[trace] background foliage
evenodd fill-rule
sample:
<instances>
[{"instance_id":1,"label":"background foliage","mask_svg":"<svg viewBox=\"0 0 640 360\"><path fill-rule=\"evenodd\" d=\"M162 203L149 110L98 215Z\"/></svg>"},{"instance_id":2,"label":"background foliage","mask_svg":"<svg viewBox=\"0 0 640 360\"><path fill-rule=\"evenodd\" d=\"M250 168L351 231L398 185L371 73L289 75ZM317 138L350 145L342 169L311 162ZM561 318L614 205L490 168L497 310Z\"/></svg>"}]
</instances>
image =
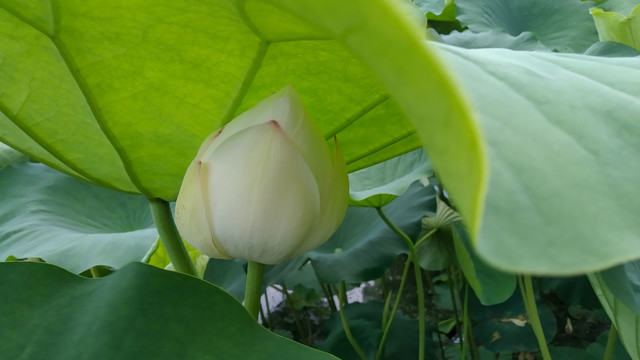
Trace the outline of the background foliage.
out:
<instances>
[{"instance_id":1,"label":"background foliage","mask_svg":"<svg viewBox=\"0 0 640 360\"><path fill-rule=\"evenodd\" d=\"M266 313L262 323L273 331L348 359L355 354L346 339L333 296L342 280L352 287L373 280L367 304L347 304L344 310L366 354L374 358L383 329L366 325L383 321L390 300L397 296L399 278L409 250L378 216L378 207L415 242L433 229L434 236L417 249L429 308L428 358L490 357L538 349L529 325L510 320L527 316L516 288L516 273L553 276L589 274L570 297L559 283L545 287L541 279L535 286L543 328L553 355L561 359L579 348L596 355L615 348L599 337L611 321L631 359L638 359L638 275L639 193L634 186L640 174L637 115L640 111L637 2L628 0L578 1L434 0L274 1L248 0L174 3L169 1L4 1L0 1L0 142L0 177L0 261L4 319L0 334L9 341L0 345L0 353L35 358L48 352L59 358L102 356L132 358L146 351L180 354L187 340L193 359L217 352L220 356L251 357L280 349L289 357L333 357L269 333L246 317L240 305L208 279L241 299L244 262L208 260L193 250L191 254L206 281L129 262L141 261L171 269L152 222L147 199L175 200L184 172L204 137L285 84L293 84L329 141L337 137L351 173L351 207L341 228L325 245L301 257L267 269L264 287L280 290L285 297L280 309L291 326L279 326ZM400 347L402 331L416 334L415 288L408 286L384 353L388 359L414 357L414 346ZM584 344L568 341L570 320L595 333ZM139 329L124 343L118 327L125 321ZM572 295L594 293L602 305L587 305ZM456 210L464 221L443 221L445 209ZM242 343L238 333L252 334L254 348ZM158 345L148 340L166 336L174 340ZM65 345L86 336L81 345L73 349ZM233 323L236 333L219 326ZM89 280L73 274L79 274L104 278Z\"/></svg>"}]
</instances>

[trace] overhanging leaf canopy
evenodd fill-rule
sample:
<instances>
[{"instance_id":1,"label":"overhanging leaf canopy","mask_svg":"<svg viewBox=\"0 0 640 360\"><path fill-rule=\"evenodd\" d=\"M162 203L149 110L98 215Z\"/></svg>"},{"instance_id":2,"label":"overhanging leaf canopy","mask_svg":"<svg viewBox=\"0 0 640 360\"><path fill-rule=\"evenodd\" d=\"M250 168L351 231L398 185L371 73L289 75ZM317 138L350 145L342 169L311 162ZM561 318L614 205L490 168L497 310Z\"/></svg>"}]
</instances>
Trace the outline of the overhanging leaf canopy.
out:
<instances>
[{"instance_id":1,"label":"overhanging leaf canopy","mask_svg":"<svg viewBox=\"0 0 640 360\"><path fill-rule=\"evenodd\" d=\"M292 82L328 139L337 135L351 172L419 147L416 131L428 151L434 167L462 215L480 255L494 265L511 271L564 274L598 269L638 257L637 234L638 195L633 187L640 172L637 163L640 151L634 139L639 130L634 117L640 110L638 87L640 72L639 60L487 49L471 51L438 44L439 61L420 28L395 0L334 0L299 2L294 0L185 2L178 5L168 1L71 1L25 3L0 0L0 140L64 171L112 188L173 200L183 174L204 136L274 91ZM566 51L582 51L593 41L593 25L577 15L575 27L588 29L592 40L582 38ZM589 9L575 1L563 4L562 15ZM557 49L553 34L536 32L538 39ZM455 75L452 82L442 63ZM491 31L491 25L478 31Z\"/></svg>"},{"instance_id":2,"label":"overhanging leaf canopy","mask_svg":"<svg viewBox=\"0 0 640 360\"><path fill-rule=\"evenodd\" d=\"M186 167L207 135L268 95L288 84L293 84L328 138L337 135L351 171L420 147L420 141L395 102L361 62L343 47L359 48L373 56L382 51L394 54L383 62L398 62L408 53L418 49L423 60L433 61L427 47L416 41L419 37L418 27L401 16L408 7L395 8L386 2L370 2L226 1L199 2L143 1L66 1L42 2L0 1L0 44L2 59L0 75L0 139L37 159L66 172L108 187L171 200L175 199ZM451 89L443 91L440 82L447 81L433 63L424 71L436 72L427 86L440 99L452 105L456 98ZM382 34L389 29L397 34L374 39L374 24ZM399 51L391 51L388 45L407 34L410 38L392 46Z\"/></svg>"}]
</instances>

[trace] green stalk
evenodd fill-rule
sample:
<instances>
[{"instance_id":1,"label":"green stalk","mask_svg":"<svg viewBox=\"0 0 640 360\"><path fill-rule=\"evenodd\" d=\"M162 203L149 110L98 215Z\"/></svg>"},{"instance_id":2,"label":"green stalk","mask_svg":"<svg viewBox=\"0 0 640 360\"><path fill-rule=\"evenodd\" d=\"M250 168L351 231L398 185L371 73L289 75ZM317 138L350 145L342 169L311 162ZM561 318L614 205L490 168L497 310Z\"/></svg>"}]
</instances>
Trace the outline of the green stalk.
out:
<instances>
[{"instance_id":1,"label":"green stalk","mask_svg":"<svg viewBox=\"0 0 640 360\"><path fill-rule=\"evenodd\" d=\"M414 248L416 248L416 249L424 243L430 240L431 236L437 232L439 228L435 228L433 229L427 233L415 243Z\"/></svg>"},{"instance_id":2,"label":"green stalk","mask_svg":"<svg viewBox=\"0 0 640 360\"><path fill-rule=\"evenodd\" d=\"M400 303L403 291L410 266L411 262L408 258L405 263L401 280L396 298L390 314L387 321L383 324L384 328L382 336L378 346L376 356L376 360L382 359L384 348L385 342L396 313Z\"/></svg>"},{"instance_id":3,"label":"green stalk","mask_svg":"<svg viewBox=\"0 0 640 360\"><path fill-rule=\"evenodd\" d=\"M461 360L466 360L467 347L469 346L468 339L468 324L469 326L468 311L468 282L465 285L465 293L463 303L463 330L462 337L464 337L464 340L461 345Z\"/></svg>"},{"instance_id":4,"label":"green stalk","mask_svg":"<svg viewBox=\"0 0 640 360\"><path fill-rule=\"evenodd\" d=\"M605 352L603 360L612 360L613 358L613 353L614 351L617 338L618 337L617 328L612 323L609 333L605 350Z\"/></svg>"},{"instance_id":5,"label":"green stalk","mask_svg":"<svg viewBox=\"0 0 640 360\"><path fill-rule=\"evenodd\" d=\"M456 280L455 275L452 270L452 265L447 269L449 280L449 290L451 301L452 301L456 331L460 337L460 343L462 348L464 344L464 334L460 326L459 318L459 314L458 303L456 294L458 291L458 285Z\"/></svg>"},{"instance_id":6,"label":"green stalk","mask_svg":"<svg viewBox=\"0 0 640 360\"><path fill-rule=\"evenodd\" d=\"M346 337L356 353L357 353L361 360L367 360L367 358L363 351L356 341L351 332L345 312L342 304L345 303L346 305L346 286L344 281L340 282L339 295L339 301L338 299L339 313L340 317Z\"/></svg>"},{"instance_id":7,"label":"green stalk","mask_svg":"<svg viewBox=\"0 0 640 360\"><path fill-rule=\"evenodd\" d=\"M466 341L463 344L463 348L468 348L472 360L478 360L479 356L476 343L473 337L473 333L471 325L471 321L469 317L469 303L468 305L470 288L469 284L465 279L465 292L463 310L463 332ZM465 360L466 351L463 351L463 355L462 360Z\"/></svg>"},{"instance_id":8,"label":"green stalk","mask_svg":"<svg viewBox=\"0 0 640 360\"><path fill-rule=\"evenodd\" d=\"M268 328L273 331L274 329L274 327L271 314L270 307L268 300L268 295L266 289L265 292L265 302L266 310L267 314Z\"/></svg>"},{"instance_id":9,"label":"green stalk","mask_svg":"<svg viewBox=\"0 0 640 360\"><path fill-rule=\"evenodd\" d=\"M330 311L332 314L337 311L335 304L332 297L330 297L330 294L324 282L322 281L321 280L316 271L316 269L312 261L310 263L314 273L316 279L324 295L327 300Z\"/></svg>"},{"instance_id":10,"label":"green stalk","mask_svg":"<svg viewBox=\"0 0 640 360\"><path fill-rule=\"evenodd\" d=\"M253 318L257 320L260 306L260 300L262 293L262 284L264 268L264 264L258 263L259 262L248 261L247 277L245 287L245 291L244 306L247 311Z\"/></svg>"},{"instance_id":11,"label":"green stalk","mask_svg":"<svg viewBox=\"0 0 640 360\"><path fill-rule=\"evenodd\" d=\"M175 270L187 274L198 277L198 275L181 238L176 227L172 214L169 203L161 199L149 199L151 211L152 215L163 245Z\"/></svg>"},{"instance_id":12,"label":"green stalk","mask_svg":"<svg viewBox=\"0 0 640 360\"><path fill-rule=\"evenodd\" d=\"M425 311L425 303L421 269L418 263L417 255L414 248L412 252L414 273L415 274L417 290L418 302L419 335L419 354L418 359L423 360L425 357L425 340L426 334Z\"/></svg>"},{"instance_id":13,"label":"green stalk","mask_svg":"<svg viewBox=\"0 0 640 360\"><path fill-rule=\"evenodd\" d=\"M281 286L282 290L282 294L285 296L285 300L287 304L294 319L299 336L300 339L302 339L303 335L302 327L300 322L300 318L294 306L295 305L293 300L287 289L283 283Z\"/></svg>"},{"instance_id":14,"label":"green stalk","mask_svg":"<svg viewBox=\"0 0 640 360\"><path fill-rule=\"evenodd\" d=\"M551 358L543 331L536 305L531 277L530 275L520 275L518 278L519 285L523 296L523 300L528 318L538 342L543 360L551 360Z\"/></svg>"},{"instance_id":15,"label":"green stalk","mask_svg":"<svg viewBox=\"0 0 640 360\"><path fill-rule=\"evenodd\" d=\"M383 294L383 298L387 298L389 295L389 290L387 282L387 272L380 277L379 281Z\"/></svg>"},{"instance_id":16,"label":"green stalk","mask_svg":"<svg viewBox=\"0 0 640 360\"><path fill-rule=\"evenodd\" d=\"M442 340L442 335L438 328L437 329L437 324L439 324L439 320L437 311L435 307L431 307L431 314L433 323L436 324L436 334L440 351L441 357L442 359L446 359L445 351ZM428 286L431 293L435 294L435 287L433 282L427 270L423 274L426 280Z\"/></svg>"},{"instance_id":17,"label":"green stalk","mask_svg":"<svg viewBox=\"0 0 640 360\"><path fill-rule=\"evenodd\" d=\"M403 239L410 251L409 262L413 263L414 272L416 283L418 302L419 339L419 352L418 359L420 360L424 359L425 353L425 338L426 334L424 292L422 280L422 276L415 247L411 239L386 216L380 207L375 208L379 215L386 224L398 235ZM426 236L419 240L422 241L426 241Z\"/></svg>"}]
</instances>

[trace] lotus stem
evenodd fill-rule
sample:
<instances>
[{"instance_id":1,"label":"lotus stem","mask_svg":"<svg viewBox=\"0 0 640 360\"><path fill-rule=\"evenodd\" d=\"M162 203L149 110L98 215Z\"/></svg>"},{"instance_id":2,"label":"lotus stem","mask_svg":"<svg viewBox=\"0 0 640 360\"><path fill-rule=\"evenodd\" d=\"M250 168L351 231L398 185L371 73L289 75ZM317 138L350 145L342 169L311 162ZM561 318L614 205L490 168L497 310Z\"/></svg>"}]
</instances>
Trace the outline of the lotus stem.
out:
<instances>
[{"instance_id":1,"label":"lotus stem","mask_svg":"<svg viewBox=\"0 0 640 360\"><path fill-rule=\"evenodd\" d=\"M155 223L162 243L176 271L198 277L198 275L179 234L173 218L170 206L168 202L161 199L149 199L152 216Z\"/></svg>"},{"instance_id":2,"label":"lotus stem","mask_svg":"<svg viewBox=\"0 0 640 360\"><path fill-rule=\"evenodd\" d=\"M426 334L425 311L425 304L421 270L419 264L415 246L409 237L389 219L380 207L376 207L378 214L391 230L393 230L404 241L408 248L410 253L407 261L413 263L417 291L419 331L419 352L418 359L423 360L425 356L425 340ZM429 237L425 236L421 241L425 241Z\"/></svg>"},{"instance_id":3,"label":"lotus stem","mask_svg":"<svg viewBox=\"0 0 640 360\"><path fill-rule=\"evenodd\" d=\"M613 323L610 328L607 340L607 342L604 355L603 360L612 360L616 342L618 335L617 329Z\"/></svg>"},{"instance_id":4,"label":"lotus stem","mask_svg":"<svg viewBox=\"0 0 640 360\"><path fill-rule=\"evenodd\" d=\"M351 332L343 305L346 304L346 286L344 281L342 281L339 286L339 296L338 302L339 310L339 314L343 327L346 336L350 344L361 360L367 360L367 357L353 336Z\"/></svg>"},{"instance_id":5,"label":"lotus stem","mask_svg":"<svg viewBox=\"0 0 640 360\"><path fill-rule=\"evenodd\" d=\"M531 275L521 275L517 277L522 294L524 303L528 318L538 342L543 360L551 360L551 358L543 331L536 305L531 277Z\"/></svg>"},{"instance_id":6,"label":"lotus stem","mask_svg":"<svg viewBox=\"0 0 640 360\"><path fill-rule=\"evenodd\" d=\"M260 304L260 300L262 293L262 284L264 269L264 264L258 263L259 262L248 261L247 276L245 287L245 291L244 306L247 311L254 319L258 319Z\"/></svg>"}]
</instances>

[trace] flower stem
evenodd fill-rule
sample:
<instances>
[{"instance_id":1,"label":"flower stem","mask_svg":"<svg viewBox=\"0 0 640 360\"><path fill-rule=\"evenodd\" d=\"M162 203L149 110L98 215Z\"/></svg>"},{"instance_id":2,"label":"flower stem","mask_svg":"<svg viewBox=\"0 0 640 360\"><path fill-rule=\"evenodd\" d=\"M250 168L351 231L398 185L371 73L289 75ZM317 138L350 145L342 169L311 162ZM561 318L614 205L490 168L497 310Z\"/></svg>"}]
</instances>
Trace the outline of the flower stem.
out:
<instances>
[{"instance_id":1,"label":"flower stem","mask_svg":"<svg viewBox=\"0 0 640 360\"><path fill-rule=\"evenodd\" d=\"M179 234L174 221L169 203L161 199L149 199L151 211L155 223L163 245L176 271L198 277L198 275Z\"/></svg>"},{"instance_id":2,"label":"flower stem","mask_svg":"<svg viewBox=\"0 0 640 360\"><path fill-rule=\"evenodd\" d=\"M458 305L459 291L458 284L455 277L456 275L452 270L453 266L449 266L449 268L447 269L449 281L449 287L450 297L452 302L453 308L456 332L458 335L461 348L464 348L464 334L460 326Z\"/></svg>"},{"instance_id":3,"label":"flower stem","mask_svg":"<svg viewBox=\"0 0 640 360\"><path fill-rule=\"evenodd\" d=\"M612 324L610 328L604 355L603 360L612 360L617 338L618 337L617 328Z\"/></svg>"},{"instance_id":4,"label":"flower stem","mask_svg":"<svg viewBox=\"0 0 640 360\"><path fill-rule=\"evenodd\" d=\"M543 360L551 360L551 358L544 335L537 308L535 301L533 287L531 277L530 275L521 275L517 277L522 294L524 303L528 318L538 342Z\"/></svg>"},{"instance_id":5,"label":"flower stem","mask_svg":"<svg viewBox=\"0 0 640 360\"><path fill-rule=\"evenodd\" d=\"M258 318L260 304L260 300L262 293L262 284L264 269L264 264L256 262L250 261L248 263L247 276L245 290L244 306L247 311L256 321Z\"/></svg>"},{"instance_id":6,"label":"flower stem","mask_svg":"<svg viewBox=\"0 0 640 360\"><path fill-rule=\"evenodd\" d=\"M339 296L338 302L339 310L339 314L343 327L346 336L349 342L361 360L367 360L367 357L353 336L351 332L343 305L346 304L346 286L344 281L342 281L339 286Z\"/></svg>"},{"instance_id":7,"label":"flower stem","mask_svg":"<svg viewBox=\"0 0 640 360\"><path fill-rule=\"evenodd\" d=\"M378 347L376 355L376 360L379 360L383 358L384 347L386 340L388 334L392 323L400 303L405 283L411 263L411 262L408 258L405 263L401 280L398 290L394 304L388 318L385 323L383 323L384 328L382 336L380 341Z\"/></svg>"},{"instance_id":8,"label":"flower stem","mask_svg":"<svg viewBox=\"0 0 640 360\"><path fill-rule=\"evenodd\" d=\"M419 352L418 359L420 360L424 359L425 353L425 340L426 334L425 311L424 291L423 287L421 269L419 264L415 246L409 237L386 216L380 207L375 208L379 215L389 228L394 231L397 235L401 237L407 246L410 252L408 261L413 263L417 291L419 331ZM424 242L434 232L431 232L419 240Z\"/></svg>"},{"instance_id":9,"label":"flower stem","mask_svg":"<svg viewBox=\"0 0 640 360\"><path fill-rule=\"evenodd\" d=\"M296 327L298 331L299 338L302 339L303 337L303 332L300 320L300 318L297 311L296 312L294 301L285 285L283 283L281 286L282 290L281 292L284 296L287 304L292 316L293 316Z\"/></svg>"}]
</instances>

